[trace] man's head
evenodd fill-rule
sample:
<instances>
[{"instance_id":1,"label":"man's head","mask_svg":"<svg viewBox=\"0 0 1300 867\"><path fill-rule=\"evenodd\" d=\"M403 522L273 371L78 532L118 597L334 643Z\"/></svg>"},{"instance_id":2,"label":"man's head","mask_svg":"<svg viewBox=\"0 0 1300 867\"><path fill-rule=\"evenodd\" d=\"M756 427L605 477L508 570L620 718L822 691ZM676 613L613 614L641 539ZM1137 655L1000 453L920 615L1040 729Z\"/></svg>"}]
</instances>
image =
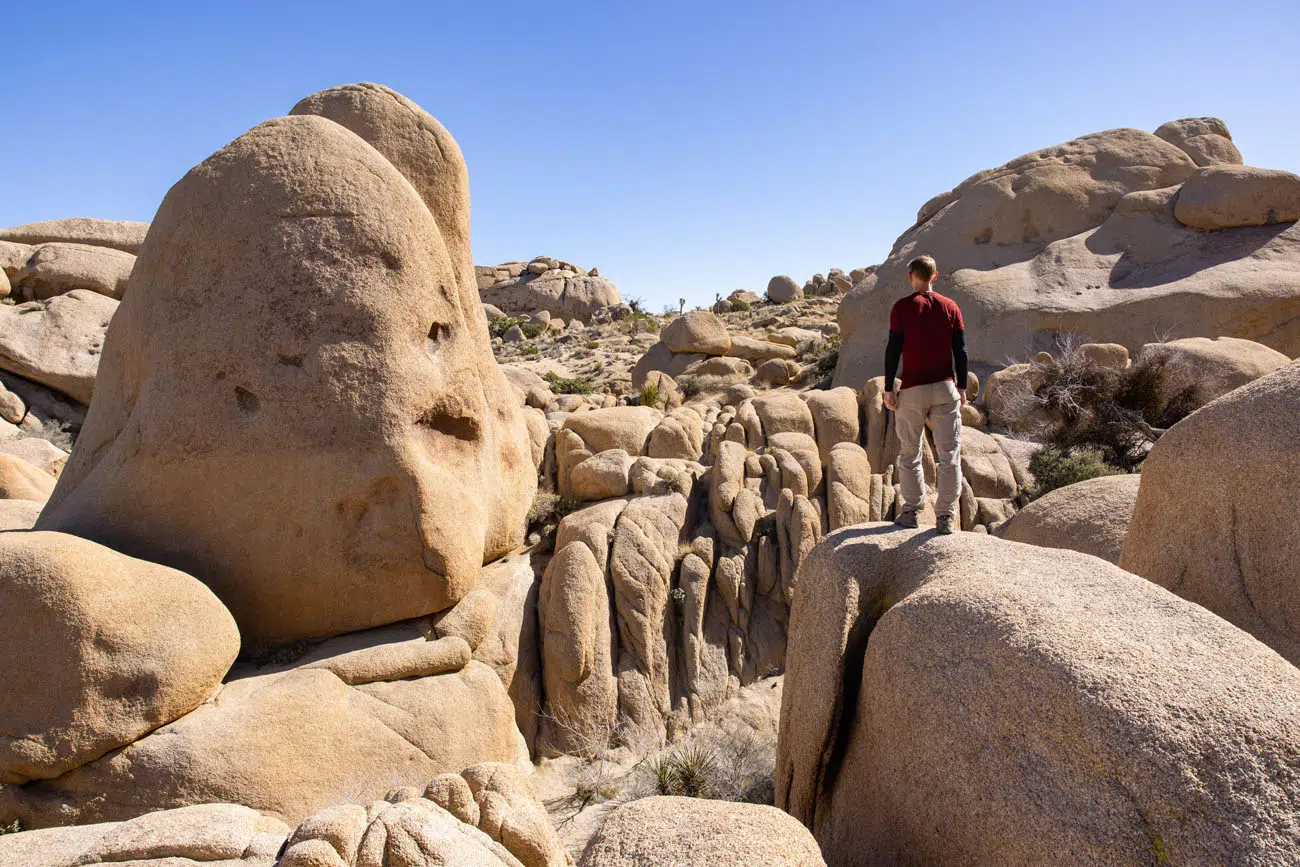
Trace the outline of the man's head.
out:
<instances>
[{"instance_id":1,"label":"man's head","mask_svg":"<svg viewBox=\"0 0 1300 867\"><path fill-rule=\"evenodd\" d=\"M908 266L909 281L914 291L926 291L933 283L937 275L937 266L935 260L928 254L912 259Z\"/></svg>"}]
</instances>

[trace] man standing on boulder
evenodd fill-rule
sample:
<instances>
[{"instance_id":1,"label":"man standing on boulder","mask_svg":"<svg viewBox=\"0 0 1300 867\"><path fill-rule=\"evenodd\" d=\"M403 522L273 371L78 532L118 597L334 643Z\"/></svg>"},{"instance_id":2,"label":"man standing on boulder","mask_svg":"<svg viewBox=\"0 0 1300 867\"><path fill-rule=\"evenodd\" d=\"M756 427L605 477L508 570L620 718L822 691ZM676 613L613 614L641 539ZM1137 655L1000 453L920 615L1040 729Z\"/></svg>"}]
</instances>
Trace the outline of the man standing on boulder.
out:
<instances>
[{"instance_id":1,"label":"man standing on boulder","mask_svg":"<svg viewBox=\"0 0 1300 867\"><path fill-rule=\"evenodd\" d=\"M891 311L885 371L885 406L893 412L901 445L899 460L902 500L897 523L908 528L918 527L918 515L925 505L925 491L921 455L927 420L933 432L937 455L938 493L935 508L938 533L951 535L958 523L961 476L960 461L961 409L964 405L968 363L962 314L956 302L932 290L938 272L934 258L921 256L910 261L908 271L912 294L896 302ZM903 364L901 391L893 391L900 358Z\"/></svg>"}]
</instances>

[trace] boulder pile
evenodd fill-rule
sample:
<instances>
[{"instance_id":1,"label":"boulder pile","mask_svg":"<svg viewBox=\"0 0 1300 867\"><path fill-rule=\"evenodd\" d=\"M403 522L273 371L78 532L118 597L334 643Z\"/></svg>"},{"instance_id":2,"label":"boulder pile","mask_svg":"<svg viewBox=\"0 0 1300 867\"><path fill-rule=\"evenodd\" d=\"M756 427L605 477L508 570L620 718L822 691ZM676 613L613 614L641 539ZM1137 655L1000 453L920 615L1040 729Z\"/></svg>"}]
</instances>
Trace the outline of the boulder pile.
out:
<instances>
[{"instance_id":1,"label":"boulder pile","mask_svg":"<svg viewBox=\"0 0 1300 867\"><path fill-rule=\"evenodd\" d=\"M846 296L838 314L844 341L835 383L857 387L881 370L889 306L907 292L906 263L922 252L936 257L941 272L936 290L957 300L964 312L972 361L989 363L1053 347L1063 333L1109 338L1135 352L1156 334L1170 332L1179 337L1227 336L1254 340L1290 356L1300 354L1300 278L1299 177L1244 166L1223 122L1203 118L1166 123L1155 135L1131 128L1100 132L1022 156L996 169L981 172L921 207L915 224L898 238L887 260Z\"/></svg>"},{"instance_id":2,"label":"boulder pile","mask_svg":"<svg viewBox=\"0 0 1300 867\"><path fill-rule=\"evenodd\" d=\"M614 283L598 274L597 269L586 270L570 263L548 257L538 257L526 262L516 261L494 266L475 266L476 284L483 301L506 313L531 313L545 311L555 316L587 323L600 316L603 311L622 306L622 300Z\"/></svg>"}]
</instances>

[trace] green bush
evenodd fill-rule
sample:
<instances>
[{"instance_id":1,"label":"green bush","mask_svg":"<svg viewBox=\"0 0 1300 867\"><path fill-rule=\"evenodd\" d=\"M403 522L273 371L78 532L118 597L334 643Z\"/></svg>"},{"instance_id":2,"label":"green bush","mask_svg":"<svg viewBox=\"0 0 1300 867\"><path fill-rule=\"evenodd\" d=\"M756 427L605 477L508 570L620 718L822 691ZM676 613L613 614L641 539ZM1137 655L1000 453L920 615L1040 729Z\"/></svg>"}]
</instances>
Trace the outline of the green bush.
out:
<instances>
[{"instance_id":1,"label":"green bush","mask_svg":"<svg viewBox=\"0 0 1300 867\"><path fill-rule=\"evenodd\" d=\"M588 350L595 350L599 348L601 344L596 340L589 340L585 345Z\"/></svg>"},{"instance_id":2,"label":"green bush","mask_svg":"<svg viewBox=\"0 0 1300 867\"><path fill-rule=\"evenodd\" d=\"M833 373L837 365L841 347L841 335L835 334L818 343L813 347L812 352L815 358L816 371L819 376L825 376Z\"/></svg>"},{"instance_id":3,"label":"green bush","mask_svg":"<svg viewBox=\"0 0 1300 867\"><path fill-rule=\"evenodd\" d=\"M532 356L540 354L540 348L534 344L524 345L520 350L521 355Z\"/></svg>"},{"instance_id":4,"label":"green bush","mask_svg":"<svg viewBox=\"0 0 1300 867\"><path fill-rule=\"evenodd\" d=\"M562 378L550 370L543 377L548 383L554 392L561 394L574 394L583 395L592 394L595 385L586 377Z\"/></svg>"},{"instance_id":5,"label":"green bush","mask_svg":"<svg viewBox=\"0 0 1300 867\"><path fill-rule=\"evenodd\" d=\"M753 308L749 302L742 299L737 299L730 302L730 308L731 312L748 312Z\"/></svg>"},{"instance_id":6,"label":"green bush","mask_svg":"<svg viewBox=\"0 0 1300 867\"><path fill-rule=\"evenodd\" d=\"M642 406L653 407L658 405L662 398L660 390L657 386L651 384L647 384L640 389L638 396L639 404Z\"/></svg>"},{"instance_id":7,"label":"green bush","mask_svg":"<svg viewBox=\"0 0 1300 867\"><path fill-rule=\"evenodd\" d=\"M504 316L489 320L489 331L491 337L502 337L511 327L518 325L526 338L533 339L543 333L547 327L546 323L535 322L525 317L512 317Z\"/></svg>"},{"instance_id":8,"label":"green bush","mask_svg":"<svg viewBox=\"0 0 1300 867\"><path fill-rule=\"evenodd\" d=\"M530 528L540 525L545 526L557 523L564 517L581 506L580 501L570 498L563 498L552 492L538 490L527 516L527 523Z\"/></svg>"},{"instance_id":9,"label":"green bush","mask_svg":"<svg viewBox=\"0 0 1300 867\"><path fill-rule=\"evenodd\" d=\"M1066 450L1050 446L1035 453L1030 459L1029 468L1035 479L1035 484L1030 493L1031 498L1036 498L1058 488L1097 477L1123 474L1124 470L1107 463L1101 449L1079 446Z\"/></svg>"}]
</instances>

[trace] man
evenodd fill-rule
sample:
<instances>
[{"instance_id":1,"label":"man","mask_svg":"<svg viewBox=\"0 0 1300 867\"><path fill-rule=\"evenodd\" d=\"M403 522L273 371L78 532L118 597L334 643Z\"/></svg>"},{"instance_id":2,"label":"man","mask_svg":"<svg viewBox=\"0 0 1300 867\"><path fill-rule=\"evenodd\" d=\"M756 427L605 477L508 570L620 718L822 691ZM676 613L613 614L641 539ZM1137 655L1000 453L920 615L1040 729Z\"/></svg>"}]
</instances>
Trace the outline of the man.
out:
<instances>
[{"instance_id":1,"label":"man","mask_svg":"<svg viewBox=\"0 0 1300 867\"><path fill-rule=\"evenodd\" d=\"M968 363L962 314L956 302L933 291L938 267L931 256L921 256L909 262L908 275L913 294L896 302L891 311L885 373L885 406L895 413L896 427L901 444L899 459L902 501L897 523L908 528L918 527L918 515L925 505L925 486L920 458L927 420L933 432L937 455L938 493L935 507L937 532L951 535L958 522L961 476L960 463L961 409L964 405ZM900 358L903 366L901 392L893 391Z\"/></svg>"}]
</instances>

